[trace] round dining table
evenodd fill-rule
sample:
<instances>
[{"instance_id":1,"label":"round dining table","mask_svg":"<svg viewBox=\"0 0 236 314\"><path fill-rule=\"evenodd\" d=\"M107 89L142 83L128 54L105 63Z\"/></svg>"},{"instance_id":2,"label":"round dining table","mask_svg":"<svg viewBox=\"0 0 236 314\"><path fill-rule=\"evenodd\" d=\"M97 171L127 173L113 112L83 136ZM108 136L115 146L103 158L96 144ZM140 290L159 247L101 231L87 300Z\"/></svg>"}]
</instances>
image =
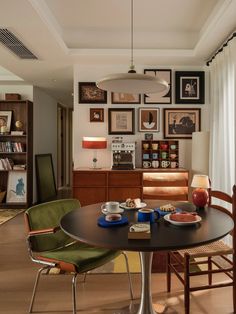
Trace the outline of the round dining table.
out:
<instances>
[{"instance_id":1,"label":"round dining table","mask_svg":"<svg viewBox=\"0 0 236 314\"><path fill-rule=\"evenodd\" d=\"M201 217L201 221L193 225L177 226L169 223L162 217L151 223L151 239L128 239L128 234L130 225L137 222L138 215L138 211L134 209L125 209L122 215L128 218L128 224L108 228L104 228L98 225L98 220L101 215L101 207L102 203L98 203L82 207L72 211L63 216L60 223L62 230L72 238L82 242L93 246L125 251L135 251L140 252L142 282L141 294L139 308L136 314L156 314L152 304L151 281L151 271L153 252L160 251L166 251L184 249L209 243L222 238L228 234L233 228L234 224L232 218L228 215L214 208L206 207L205 209L197 210L197 214ZM180 209L191 212L196 210L192 203L182 202L176 203L172 202L174 206ZM151 200L146 201L148 208L158 208L162 202Z\"/></svg>"}]
</instances>

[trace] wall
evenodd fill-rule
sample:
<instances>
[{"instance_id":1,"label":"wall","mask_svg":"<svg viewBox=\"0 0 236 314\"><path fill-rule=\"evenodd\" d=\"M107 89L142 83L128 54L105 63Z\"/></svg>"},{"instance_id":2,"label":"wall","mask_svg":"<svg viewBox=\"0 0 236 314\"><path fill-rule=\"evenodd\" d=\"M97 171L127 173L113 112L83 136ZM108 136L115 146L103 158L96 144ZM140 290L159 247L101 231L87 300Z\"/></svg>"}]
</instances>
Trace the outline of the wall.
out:
<instances>
[{"instance_id":1,"label":"wall","mask_svg":"<svg viewBox=\"0 0 236 314\"><path fill-rule=\"evenodd\" d=\"M31 85L16 85L12 84L14 85L0 85L0 98L1 100L5 100L5 93L16 93L21 95L21 99L24 100L28 100L33 101L33 86Z\"/></svg>"},{"instance_id":2,"label":"wall","mask_svg":"<svg viewBox=\"0 0 236 314\"><path fill-rule=\"evenodd\" d=\"M57 101L42 90L38 87L34 87L33 90L34 114L34 144L33 148L34 154L43 154L50 153L52 154L53 162L55 177L56 179L57 173ZM34 162L34 183L33 200L36 201L36 191L35 168L35 159Z\"/></svg>"},{"instance_id":3,"label":"wall","mask_svg":"<svg viewBox=\"0 0 236 314\"><path fill-rule=\"evenodd\" d=\"M78 104L78 82L94 82L105 75L113 73L123 73L127 72L127 65L123 66L122 65L104 66L100 65L92 66L88 66L74 65L74 103L73 126L73 152L74 168L83 167L92 167L93 150L82 149L81 145L82 137L85 136L105 136L109 142L107 150L100 150L97 152L98 166L103 167L111 167L111 155L110 146L112 135L108 135L108 113L107 108L111 107L116 108L135 108L135 135L123 136L125 142L137 142L136 157L136 166L141 167L141 148L140 146L141 140L144 140L144 132L138 132L138 107L157 107L161 109L160 116L160 132L154 133L154 139L158 140L163 139L163 117L162 108L201 108L201 122L202 130L208 130L209 122L209 75L206 71L205 80L205 105L151 105L143 104L143 96L140 105L111 105L111 100L110 93L108 93L108 104ZM179 140L180 166L187 169L191 169L191 139L186 139L184 140ZM174 90L175 83L174 80L174 72L177 70L181 71L194 70L198 71L203 70L207 71L207 68L199 67L176 66L161 67L155 66L151 67L141 66L136 68L136 72L143 73L143 69L154 68L172 69L172 103L174 104L175 95ZM89 123L89 108L105 108L105 116L104 123Z\"/></svg>"}]
</instances>

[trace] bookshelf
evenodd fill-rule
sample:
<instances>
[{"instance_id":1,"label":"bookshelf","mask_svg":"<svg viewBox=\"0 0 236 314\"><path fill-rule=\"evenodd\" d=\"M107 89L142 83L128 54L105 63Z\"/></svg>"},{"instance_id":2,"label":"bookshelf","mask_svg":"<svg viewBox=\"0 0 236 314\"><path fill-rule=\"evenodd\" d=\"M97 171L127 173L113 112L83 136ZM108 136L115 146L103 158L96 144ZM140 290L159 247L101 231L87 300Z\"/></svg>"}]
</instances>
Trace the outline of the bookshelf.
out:
<instances>
[{"instance_id":1,"label":"bookshelf","mask_svg":"<svg viewBox=\"0 0 236 314\"><path fill-rule=\"evenodd\" d=\"M0 127L0 192L7 192L0 203L0 208L27 208L32 204L33 176L33 103L27 100L0 100L0 122L3 122L7 120L7 124L10 128Z\"/></svg>"}]
</instances>

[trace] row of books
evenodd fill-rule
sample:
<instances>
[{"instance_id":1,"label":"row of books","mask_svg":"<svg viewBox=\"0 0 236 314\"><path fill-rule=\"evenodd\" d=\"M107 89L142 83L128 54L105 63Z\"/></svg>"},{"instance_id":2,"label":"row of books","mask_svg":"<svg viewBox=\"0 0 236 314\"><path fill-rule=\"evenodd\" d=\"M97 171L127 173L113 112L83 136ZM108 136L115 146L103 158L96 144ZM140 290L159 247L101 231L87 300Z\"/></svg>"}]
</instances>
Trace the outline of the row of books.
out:
<instances>
[{"instance_id":1,"label":"row of books","mask_svg":"<svg viewBox=\"0 0 236 314\"><path fill-rule=\"evenodd\" d=\"M1 159L0 160L0 170L24 170L26 169L26 165L24 164L14 164L14 163L11 159L7 158L3 158Z\"/></svg>"},{"instance_id":2,"label":"row of books","mask_svg":"<svg viewBox=\"0 0 236 314\"><path fill-rule=\"evenodd\" d=\"M6 152L10 153L15 152L24 152L24 144L20 142L13 142L8 141L4 142L0 142L0 152Z\"/></svg>"}]
</instances>

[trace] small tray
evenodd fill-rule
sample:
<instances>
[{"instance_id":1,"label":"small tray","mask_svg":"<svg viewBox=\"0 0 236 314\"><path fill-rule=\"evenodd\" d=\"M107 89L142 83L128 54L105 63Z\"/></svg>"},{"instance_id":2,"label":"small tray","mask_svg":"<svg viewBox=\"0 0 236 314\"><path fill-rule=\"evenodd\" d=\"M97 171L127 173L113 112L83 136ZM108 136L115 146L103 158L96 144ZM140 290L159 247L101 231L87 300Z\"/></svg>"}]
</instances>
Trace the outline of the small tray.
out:
<instances>
[{"instance_id":1,"label":"small tray","mask_svg":"<svg viewBox=\"0 0 236 314\"><path fill-rule=\"evenodd\" d=\"M105 216L101 216L99 217L97 222L100 227L108 228L113 227L119 226L123 225L128 224L128 218L123 216L121 220L109 222L105 220Z\"/></svg>"}]
</instances>

